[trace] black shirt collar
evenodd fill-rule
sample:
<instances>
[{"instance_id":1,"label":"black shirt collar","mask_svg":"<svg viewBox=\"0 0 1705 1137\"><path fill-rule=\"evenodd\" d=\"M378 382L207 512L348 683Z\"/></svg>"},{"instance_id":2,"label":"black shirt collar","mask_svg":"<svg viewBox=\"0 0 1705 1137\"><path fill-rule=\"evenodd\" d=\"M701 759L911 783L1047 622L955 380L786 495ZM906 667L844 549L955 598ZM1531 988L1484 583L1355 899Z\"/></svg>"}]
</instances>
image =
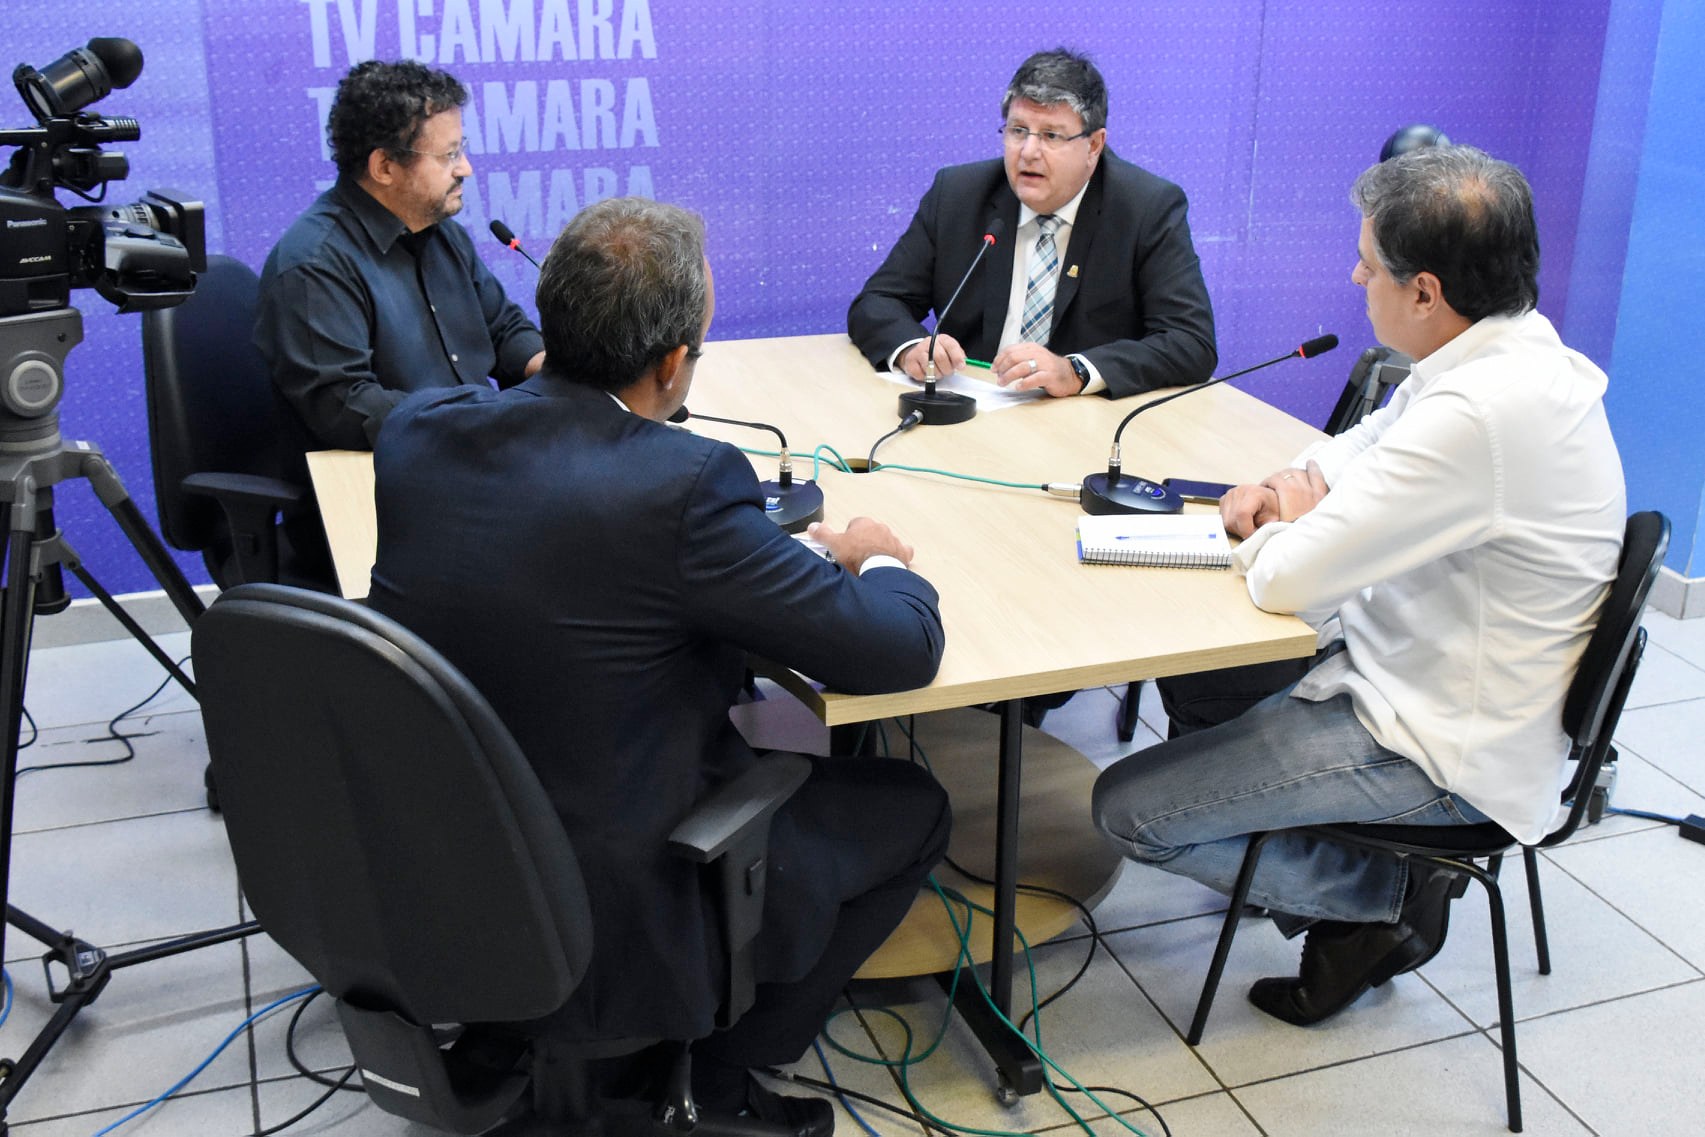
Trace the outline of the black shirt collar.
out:
<instances>
[{"instance_id":1,"label":"black shirt collar","mask_svg":"<svg viewBox=\"0 0 1705 1137\"><path fill-rule=\"evenodd\" d=\"M334 187L334 192L381 254L387 253L398 240L410 232L406 224L362 187L352 178L340 176ZM436 224L420 232L419 239L423 243L436 228Z\"/></svg>"}]
</instances>

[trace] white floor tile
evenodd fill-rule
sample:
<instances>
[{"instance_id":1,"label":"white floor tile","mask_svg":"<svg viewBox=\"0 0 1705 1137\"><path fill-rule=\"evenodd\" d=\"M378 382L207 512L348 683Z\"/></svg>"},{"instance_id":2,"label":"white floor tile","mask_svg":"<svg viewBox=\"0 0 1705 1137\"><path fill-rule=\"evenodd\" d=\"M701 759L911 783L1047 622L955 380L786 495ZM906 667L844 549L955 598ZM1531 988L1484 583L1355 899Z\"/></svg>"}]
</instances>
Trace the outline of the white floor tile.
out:
<instances>
[{"instance_id":1,"label":"white floor tile","mask_svg":"<svg viewBox=\"0 0 1705 1137\"><path fill-rule=\"evenodd\" d=\"M1401 977L1364 996L1358 1003L1326 1023L1308 1029L1291 1026L1264 1015L1249 1004L1244 994L1257 977L1296 974L1302 941L1285 941L1268 920L1249 918L1239 930L1198 1053L1220 1079L1232 1086L1368 1056L1469 1031L1474 1026L1417 977ZM1222 921L1212 916L1138 929L1109 937L1110 947L1180 1033L1188 1029Z\"/></svg>"},{"instance_id":2,"label":"white floor tile","mask_svg":"<svg viewBox=\"0 0 1705 1137\"><path fill-rule=\"evenodd\" d=\"M189 1073L250 1013L244 1006L241 956L237 944L223 944L117 971L96 1002L84 1007L17 1095L7 1119L18 1121L63 1115L121 1103L135 1105L152 1099ZM7 1052L18 1054L54 1013L39 972L12 967L16 1004L4 1028ZM247 1043L239 1038L189 1085L197 1091L246 1084L249 1076ZM99 1125L80 1130L91 1134Z\"/></svg>"},{"instance_id":3,"label":"white floor tile","mask_svg":"<svg viewBox=\"0 0 1705 1137\"><path fill-rule=\"evenodd\" d=\"M123 1125L117 1132L125 1137L185 1137L203 1134L228 1136L234 1134L253 1133L255 1126L252 1090L245 1086L207 1092L190 1092L170 1100ZM10 1131L18 1137L88 1137L129 1114L135 1106L86 1112L44 1120L16 1123ZM292 1134L308 1132L293 1129Z\"/></svg>"},{"instance_id":4,"label":"white floor tile","mask_svg":"<svg viewBox=\"0 0 1705 1137\"><path fill-rule=\"evenodd\" d=\"M206 809L204 777L208 759L201 718L197 710L135 716L120 725L120 732L129 737L136 756L121 765L24 771L33 766L123 757L123 745L109 737L104 723L46 729L32 746L21 752L16 794L15 833L176 811Z\"/></svg>"},{"instance_id":5,"label":"white floor tile","mask_svg":"<svg viewBox=\"0 0 1705 1137\"><path fill-rule=\"evenodd\" d=\"M1679 620L1648 608L1641 621L1647 629L1650 641L1661 645L1681 658L1698 667L1705 668L1705 619Z\"/></svg>"},{"instance_id":6,"label":"white floor tile","mask_svg":"<svg viewBox=\"0 0 1705 1137\"><path fill-rule=\"evenodd\" d=\"M1560 848L1547 854L1556 864L1696 968L1705 970L1705 888L1705 846L1681 839L1674 828L1666 826L1608 839ZM1619 958L1603 958L1599 965L1614 969L1625 965Z\"/></svg>"},{"instance_id":7,"label":"white floor tile","mask_svg":"<svg viewBox=\"0 0 1705 1137\"><path fill-rule=\"evenodd\" d=\"M1698 697L1705 691L1705 669L1692 663L1649 639L1647 648L1625 704L1627 708L1643 707Z\"/></svg>"},{"instance_id":8,"label":"white floor tile","mask_svg":"<svg viewBox=\"0 0 1705 1137\"><path fill-rule=\"evenodd\" d=\"M149 695L168 675L137 641L126 639L91 643L31 652L24 703L39 729L107 721ZM155 713L195 709L195 701L174 682L170 682L146 708ZM156 641L174 661L186 659L190 653L190 635L187 631L158 637Z\"/></svg>"},{"instance_id":9,"label":"white floor tile","mask_svg":"<svg viewBox=\"0 0 1705 1137\"><path fill-rule=\"evenodd\" d=\"M1541 855L1540 874L1553 967L1551 975L1538 974L1526 881L1519 857L1507 857L1501 879L1509 938L1513 1009L1518 1023L1536 1016L1692 979L1698 973L1669 949ZM1448 939L1441 953L1422 970L1427 980L1480 1026L1491 1027L1498 1019L1488 908L1483 888L1474 883L1464 897L1454 903Z\"/></svg>"},{"instance_id":10,"label":"white floor tile","mask_svg":"<svg viewBox=\"0 0 1705 1137\"><path fill-rule=\"evenodd\" d=\"M1705 721L1705 697L1624 711L1614 737L1619 748L1636 754L1698 793L1705 793L1705 741L1701 737L1700 723Z\"/></svg>"},{"instance_id":11,"label":"white floor tile","mask_svg":"<svg viewBox=\"0 0 1705 1137\"><path fill-rule=\"evenodd\" d=\"M1557 1015L1522 1026L1517 1045L1522 1064L1603 1137L1645 1137L1652 1134L1698 1133L1705 1110L1705 1080L1701 1076L1698 1024L1705 1019L1705 980L1683 987L1646 994Z\"/></svg>"},{"instance_id":12,"label":"white floor tile","mask_svg":"<svg viewBox=\"0 0 1705 1137\"><path fill-rule=\"evenodd\" d=\"M12 848L10 902L56 929L69 929L102 947L162 939L225 926L239 920L236 876L222 822L202 810L15 835ZM7 962L40 953L33 940L12 929L6 937Z\"/></svg>"},{"instance_id":13,"label":"white floor tile","mask_svg":"<svg viewBox=\"0 0 1705 1137\"><path fill-rule=\"evenodd\" d=\"M1234 1093L1270 1137L1317 1137L1321 1134L1364 1134L1382 1137L1488 1137L1507 1132L1501 1051L1482 1035L1471 1035L1238 1089ZM1590 1133L1529 1076L1520 1078L1524 1131L1529 1137L1571 1137Z\"/></svg>"}]
</instances>

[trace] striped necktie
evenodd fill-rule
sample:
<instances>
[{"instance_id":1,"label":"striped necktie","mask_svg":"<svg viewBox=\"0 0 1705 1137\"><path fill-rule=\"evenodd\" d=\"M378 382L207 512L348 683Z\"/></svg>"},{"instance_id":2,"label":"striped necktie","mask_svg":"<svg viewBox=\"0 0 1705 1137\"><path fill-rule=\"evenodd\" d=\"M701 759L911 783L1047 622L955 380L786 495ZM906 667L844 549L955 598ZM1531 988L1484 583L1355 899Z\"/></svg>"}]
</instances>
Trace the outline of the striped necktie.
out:
<instances>
[{"instance_id":1,"label":"striped necktie","mask_svg":"<svg viewBox=\"0 0 1705 1137\"><path fill-rule=\"evenodd\" d=\"M1053 215L1038 216L1039 232L1028 277L1019 339L1025 342L1047 343L1051 330L1054 298L1058 276L1059 262L1053 233L1061 223L1059 218Z\"/></svg>"}]
</instances>

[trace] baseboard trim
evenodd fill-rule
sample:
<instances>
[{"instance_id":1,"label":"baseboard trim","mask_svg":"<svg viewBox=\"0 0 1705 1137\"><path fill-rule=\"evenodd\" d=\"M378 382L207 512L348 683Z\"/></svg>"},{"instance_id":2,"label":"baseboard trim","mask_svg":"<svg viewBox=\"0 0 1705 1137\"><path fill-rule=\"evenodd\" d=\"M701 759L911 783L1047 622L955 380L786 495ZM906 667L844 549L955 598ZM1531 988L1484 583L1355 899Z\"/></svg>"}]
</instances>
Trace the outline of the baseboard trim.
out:
<instances>
[{"instance_id":1,"label":"baseboard trim","mask_svg":"<svg viewBox=\"0 0 1705 1137\"><path fill-rule=\"evenodd\" d=\"M1655 582L1650 597L1650 607L1674 618L1683 619L1705 617L1705 577L1687 578L1664 566Z\"/></svg>"},{"instance_id":2,"label":"baseboard trim","mask_svg":"<svg viewBox=\"0 0 1705 1137\"><path fill-rule=\"evenodd\" d=\"M49 616L36 616L33 627L32 648L50 648L128 638L129 634L113 615L93 598L76 599L65 611ZM118 603L152 636L185 631L188 626L164 592L156 591L117 596ZM208 584L195 587L204 603L210 603L219 591L215 585Z\"/></svg>"}]
</instances>

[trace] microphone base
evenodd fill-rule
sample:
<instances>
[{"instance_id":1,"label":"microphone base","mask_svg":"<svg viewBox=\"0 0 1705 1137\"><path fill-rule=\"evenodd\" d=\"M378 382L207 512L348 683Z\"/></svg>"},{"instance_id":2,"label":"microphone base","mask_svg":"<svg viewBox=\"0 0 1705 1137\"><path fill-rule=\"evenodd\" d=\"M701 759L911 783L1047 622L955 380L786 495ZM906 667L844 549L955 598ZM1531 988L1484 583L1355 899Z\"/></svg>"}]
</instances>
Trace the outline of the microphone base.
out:
<instances>
[{"instance_id":1,"label":"microphone base","mask_svg":"<svg viewBox=\"0 0 1705 1137\"><path fill-rule=\"evenodd\" d=\"M973 397L954 392L938 392L912 391L901 394L899 398L899 414L903 418L915 412L921 414L921 425L949 425L967 421L977 414L977 404Z\"/></svg>"},{"instance_id":2,"label":"microphone base","mask_svg":"<svg viewBox=\"0 0 1705 1137\"><path fill-rule=\"evenodd\" d=\"M1124 475L1111 482L1104 471L1088 475L1083 479L1080 503L1085 514L1098 515L1147 513L1165 514L1182 512L1184 500L1169 488L1142 478Z\"/></svg>"},{"instance_id":3,"label":"microphone base","mask_svg":"<svg viewBox=\"0 0 1705 1137\"><path fill-rule=\"evenodd\" d=\"M824 496L820 487L813 481L795 481L791 486L784 488L777 481L762 481L759 486L764 498L765 515L787 533L802 532L809 524L822 519L824 511Z\"/></svg>"}]
</instances>

